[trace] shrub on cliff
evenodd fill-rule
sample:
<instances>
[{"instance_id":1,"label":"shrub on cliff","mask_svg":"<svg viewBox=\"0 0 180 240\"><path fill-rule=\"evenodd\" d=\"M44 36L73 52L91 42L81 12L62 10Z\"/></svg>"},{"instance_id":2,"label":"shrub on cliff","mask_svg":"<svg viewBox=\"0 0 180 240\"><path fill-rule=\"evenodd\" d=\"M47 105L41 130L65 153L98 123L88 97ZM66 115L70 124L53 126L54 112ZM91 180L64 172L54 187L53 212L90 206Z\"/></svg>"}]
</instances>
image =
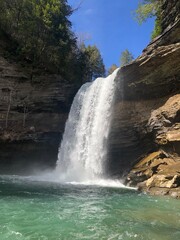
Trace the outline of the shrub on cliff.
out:
<instances>
[{"instance_id":1,"label":"shrub on cliff","mask_svg":"<svg viewBox=\"0 0 180 240\"><path fill-rule=\"evenodd\" d=\"M155 22L155 26L151 36L152 39L156 37L161 34L161 6L162 0L142 0L138 2L140 3L139 4L137 9L135 12L135 17L137 21L141 24L147 20L149 18L154 17L156 18Z\"/></svg>"}]
</instances>

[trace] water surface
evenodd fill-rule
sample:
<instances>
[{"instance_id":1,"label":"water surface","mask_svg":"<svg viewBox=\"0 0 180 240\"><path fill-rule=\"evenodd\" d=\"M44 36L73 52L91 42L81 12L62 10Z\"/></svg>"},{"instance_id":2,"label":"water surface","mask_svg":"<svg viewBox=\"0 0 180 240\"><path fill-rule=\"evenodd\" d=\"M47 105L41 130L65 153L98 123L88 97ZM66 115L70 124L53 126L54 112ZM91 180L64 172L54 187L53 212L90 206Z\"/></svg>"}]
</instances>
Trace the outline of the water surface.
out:
<instances>
[{"instance_id":1,"label":"water surface","mask_svg":"<svg viewBox=\"0 0 180 240\"><path fill-rule=\"evenodd\" d=\"M180 201L166 197L153 197L145 195L134 190L117 188L65 184L31 181L25 178L11 177L0 176L0 239L16 240L76 240L87 239L108 240L117 239L128 240L132 239L145 240L180 240Z\"/></svg>"}]
</instances>

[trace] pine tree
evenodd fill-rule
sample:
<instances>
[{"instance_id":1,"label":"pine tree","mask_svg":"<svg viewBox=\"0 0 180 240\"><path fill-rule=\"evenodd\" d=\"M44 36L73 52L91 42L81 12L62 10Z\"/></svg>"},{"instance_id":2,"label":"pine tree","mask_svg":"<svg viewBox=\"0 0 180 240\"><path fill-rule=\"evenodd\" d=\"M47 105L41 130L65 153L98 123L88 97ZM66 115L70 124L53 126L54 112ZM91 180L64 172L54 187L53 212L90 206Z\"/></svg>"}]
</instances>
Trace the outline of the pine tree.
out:
<instances>
[{"instance_id":1,"label":"pine tree","mask_svg":"<svg viewBox=\"0 0 180 240\"><path fill-rule=\"evenodd\" d=\"M82 57L82 61L85 65L85 78L88 82L89 81L93 80L99 77L101 77L105 75L105 68L102 57L99 50L95 45L93 46L88 45L87 48L83 43L81 46Z\"/></svg>"},{"instance_id":2,"label":"pine tree","mask_svg":"<svg viewBox=\"0 0 180 240\"><path fill-rule=\"evenodd\" d=\"M18 43L18 53L25 58L29 59L34 65L41 64L45 64L49 67L55 68L59 70L59 66L61 65L61 69L65 66L68 59L69 54L75 46L77 40L71 30L71 23L68 18L73 12L71 8L67 3L67 0L6 0L0 0L0 27Z\"/></svg>"},{"instance_id":3,"label":"pine tree","mask_svg":"<svg viewBox=\"0 0 180 240\"><path fill-rule=\"evenodd\" d=\"M134 58L131 52L128 51L130 50L125 49L127 50L125 50L121 53L120 60L120 66L122 67L132 62Z\"/></svg>"}]
</instances>

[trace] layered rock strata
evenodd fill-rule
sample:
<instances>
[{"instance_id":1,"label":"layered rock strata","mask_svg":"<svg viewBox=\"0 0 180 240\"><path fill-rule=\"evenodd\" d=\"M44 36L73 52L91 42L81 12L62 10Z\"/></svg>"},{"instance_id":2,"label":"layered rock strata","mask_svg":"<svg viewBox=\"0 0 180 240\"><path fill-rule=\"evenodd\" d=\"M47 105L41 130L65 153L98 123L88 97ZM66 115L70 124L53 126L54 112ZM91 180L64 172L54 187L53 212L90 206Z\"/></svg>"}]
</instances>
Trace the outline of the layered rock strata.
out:
<instances>
[{"instance_id":1,"label":"layered rock strata","mask_svg":"<svg viewBox=\"0 0 180 240\"><path fill-rule=\"evenodd\" d=\"M180 127L180 100L179 96L180 90L180 36L179 31L180 27L179 14L179 1L172 1L171 4L167 1L163 1L163 5L164 9L163 13L164 19L162 25L163 33L152 42L148 46L143 52L143 54L130 64L124 67L120 70L116 79L117 83L117 88L115 106L109 145L109 167L111 175L115 176L124 177L126 183L132 186L137 186L141 189L152 194L169 194L175 197L180 197L180 160L179 156L180 152ZM165 16L174 12L176 15L172 17Z\"/></svg>"},{"instance_id":2,"label":"layered rock strata","mask_svg":"<svg viewBox=\"0 0 180 240\"><path fill-rule=\"evenodd\" d=\"M169 98L167 102L161 107L153 111L152 111L151 115L147 124L147 131L153 133L153 139L156 144L157 151L152 152L145 157L133 167L127 177L127 181L129 185L137 186L141 189L154 195L164 194L163 195L169 194L174 197L180 197L180 93Z\"/></svg>"},{"instance_id":3,"label":"layered rock strata","mask_svg":"<svg viewBox=\"0 0 180 240\"><path fill-rule=\"evenodd\" d=\"M23 66L5 58L1 48L0 61L0 173L17 173L26 174L33 169L42 169L55 166L57 157L58 149L72 100L77 90L75 86L69 84L58 75L48 73L37 69L32 73L32 69L27 66Z\"/></svg>"}]
</instances>

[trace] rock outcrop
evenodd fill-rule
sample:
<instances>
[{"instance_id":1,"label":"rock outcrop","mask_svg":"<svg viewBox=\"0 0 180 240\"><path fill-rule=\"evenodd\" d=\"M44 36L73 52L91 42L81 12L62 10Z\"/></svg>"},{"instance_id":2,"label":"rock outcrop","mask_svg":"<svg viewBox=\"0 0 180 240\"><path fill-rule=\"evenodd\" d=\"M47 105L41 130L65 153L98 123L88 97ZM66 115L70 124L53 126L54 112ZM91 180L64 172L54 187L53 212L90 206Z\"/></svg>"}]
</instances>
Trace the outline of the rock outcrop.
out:
<instances>
[{"instance_id":1,"label":"rock outcrop","mask_svg":"<svg viewBox=\"0 0 180 240\"><path fill-rule=\"evenodd\" d=\"M163 20L162 25L163 33L152 42L148 46L143 52L143 54L130 64L124 67L120 70L116 79L117 85L117 89L112 128L109 144L109 167L111 175L116 176L124 177L126 183L132 186L137 186L141 189L152 194L169 194L175 197L180 197L180 123L180 66L179 62L180 58L180 36L179 31L180 27L179 8L179 1L170 1L165 0L163 3Z\"/></svg>"},{"instance_id":2,"label":"rock outcrop","mask_svg":"<svg viewBox=\"0 0 180 240\"><path fill-rule=\"evenodd\" d=\"M168 99L168 101L161 107L151 113L151 116L147 125L147 131L153 133L154 138L153 138L159 149L157 152L153 152L149 154L139 162L135 165L128 175L127 182L131 185L137 185L140 189L144 190L153 194L169 194L175 197L180 197L180 93Z\"/></svg>"},{"instance_id":3,"label":"rock outcrop","mask_svg":"<svg viewBox=\"0 0 180 240\"><path fill-rule=\"evenodd\" d=\"M180 17L180 2L176 0L172 0L170 1L166 0L162 0L162 15L161 19L162 19L161 25L162 29L163 32L168 29L172 27L174 23L178 21Z\"/></svg>"}]
</instances>

